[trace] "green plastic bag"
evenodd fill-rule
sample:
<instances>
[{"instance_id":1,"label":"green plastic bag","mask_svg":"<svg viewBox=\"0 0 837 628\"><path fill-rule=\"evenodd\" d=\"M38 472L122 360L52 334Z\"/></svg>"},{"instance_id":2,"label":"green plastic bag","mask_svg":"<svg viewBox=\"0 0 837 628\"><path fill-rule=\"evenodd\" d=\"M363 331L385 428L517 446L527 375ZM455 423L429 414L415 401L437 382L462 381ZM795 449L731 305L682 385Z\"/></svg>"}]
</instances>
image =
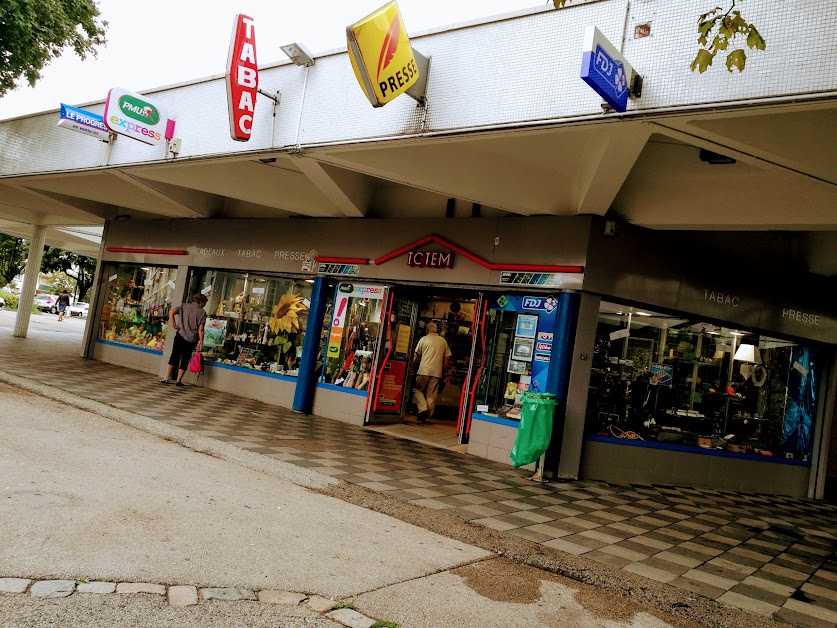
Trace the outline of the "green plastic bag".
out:
<instances>
[{"instance_id":1,"label":"green plastic bag","mask_svg":"<svg viewBox=\"0 0 837 628\"><path fill-rule=\"evenodd\" d=\"M525 392L522 399L521 419L514 445L509 454L515 469L536 461L547 449L551 440L555 407L556 403L555 395L550 393Z\"/></svg>"}]
</instances>

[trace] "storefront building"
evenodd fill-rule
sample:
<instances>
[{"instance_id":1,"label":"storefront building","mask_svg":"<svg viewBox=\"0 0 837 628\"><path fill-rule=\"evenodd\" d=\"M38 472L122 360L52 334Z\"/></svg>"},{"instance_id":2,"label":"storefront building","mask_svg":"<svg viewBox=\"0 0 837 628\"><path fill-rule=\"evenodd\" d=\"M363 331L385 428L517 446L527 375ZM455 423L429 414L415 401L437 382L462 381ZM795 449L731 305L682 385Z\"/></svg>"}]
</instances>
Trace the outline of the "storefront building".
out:
<instances>
[{"instance_id":1,"label":"storefront building","mask_svg":"<svg viewBox=\"0 0 837 628\"><path fill-rule=\"evenodd\" d=\"M699 485L737 491L801 495L821 493L834 398L834 342L837 324L812 278L800 275L777 292L775 283L788 281L766 263L750 274L744 257L731 258L707 236L645 232L621 227L616 236L605 235L604 220L589 218L506 218L412 220L114 221L106 230L95 327L88 349L91 358L161 374L171 337L166 323L170 307L201 291L207 298L205 386L300 411L361 425L400 422L415 411L411 403L412 353L428 322L434 322L451 348L454 365L446 374L437 417L472 454L507 463L519 421L521 394L527 390L556 393L560 406L547 468L560 477L625 482Z\"/></svg>"}]
</instances>

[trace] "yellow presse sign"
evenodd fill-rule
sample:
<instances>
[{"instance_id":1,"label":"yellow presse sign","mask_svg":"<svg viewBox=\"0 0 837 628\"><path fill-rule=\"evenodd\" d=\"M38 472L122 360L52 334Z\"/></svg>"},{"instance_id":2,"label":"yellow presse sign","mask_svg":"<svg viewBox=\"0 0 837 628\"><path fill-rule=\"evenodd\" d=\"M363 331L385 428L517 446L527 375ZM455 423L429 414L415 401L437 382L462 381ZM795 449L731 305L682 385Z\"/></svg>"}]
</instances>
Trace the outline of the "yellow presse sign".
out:
<instances>
[{"instance_id":1,"label":"yellow presse sign","mask_svg":"<svg viewBox=\"0 0 837 628\"><path fill-rule=\"evenodd\" d=\"M382 106L406 91L419 80L419 70L401 16L397 3L393 1L387 4L347 29L348 50L353 70L360 85L371 104L376 107Z\"/></svg>"}]
</instances>

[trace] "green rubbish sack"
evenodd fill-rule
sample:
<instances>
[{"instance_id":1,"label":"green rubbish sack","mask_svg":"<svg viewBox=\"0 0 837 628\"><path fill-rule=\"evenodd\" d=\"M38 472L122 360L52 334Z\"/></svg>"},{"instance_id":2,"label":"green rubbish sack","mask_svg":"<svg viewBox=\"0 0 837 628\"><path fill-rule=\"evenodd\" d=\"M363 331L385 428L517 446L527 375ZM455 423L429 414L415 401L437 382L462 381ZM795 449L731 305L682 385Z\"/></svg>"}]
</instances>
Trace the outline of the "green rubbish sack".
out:
<instances>
[{"instance_id":1,"label":"green rubbish sack","mask_svg":"<svg viewBox=\"0 0 837 628\"><path fill-rule=\"evenodd\" d=\"M556 399L555 395L551 393L527 392L522 397L521 419L515 442L509 454L515 469L536 461L547 449L551 440Z\"/></svg>"}]
</instances>

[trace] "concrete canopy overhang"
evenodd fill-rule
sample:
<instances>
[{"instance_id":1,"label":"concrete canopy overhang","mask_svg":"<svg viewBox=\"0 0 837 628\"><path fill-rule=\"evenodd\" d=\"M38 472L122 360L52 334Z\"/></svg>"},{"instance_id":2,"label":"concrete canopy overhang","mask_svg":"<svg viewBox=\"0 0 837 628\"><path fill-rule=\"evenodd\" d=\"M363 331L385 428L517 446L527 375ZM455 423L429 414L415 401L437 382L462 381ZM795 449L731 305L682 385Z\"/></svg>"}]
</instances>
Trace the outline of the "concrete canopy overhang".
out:
<instances>
[{"instance_id":1,"label":"concrete canopy overhang","mask_svg":"<svg viewBox=\"0 0 837 628\"><path fill-rule=\"evenodd\" d=\"M113 218L268 218L301 216L338 218L443 216L454 198L456 216L470 215L472 204L480 204L480 215L607 215L651 229L823 232L837 230L837 167L833 146L837 145L836 101L815 101L729 107L637 116L605 116L573 122L507 125L503 128L313 146L23 176L0 178L0 218L13 224L59 227L100 225ZM837 249L829 235L806 239L811 251L811 269L826 272L837 264ZM734 164L714 165L700 160L701 148L736 159Z\"/></svg>"}]
</instances>

